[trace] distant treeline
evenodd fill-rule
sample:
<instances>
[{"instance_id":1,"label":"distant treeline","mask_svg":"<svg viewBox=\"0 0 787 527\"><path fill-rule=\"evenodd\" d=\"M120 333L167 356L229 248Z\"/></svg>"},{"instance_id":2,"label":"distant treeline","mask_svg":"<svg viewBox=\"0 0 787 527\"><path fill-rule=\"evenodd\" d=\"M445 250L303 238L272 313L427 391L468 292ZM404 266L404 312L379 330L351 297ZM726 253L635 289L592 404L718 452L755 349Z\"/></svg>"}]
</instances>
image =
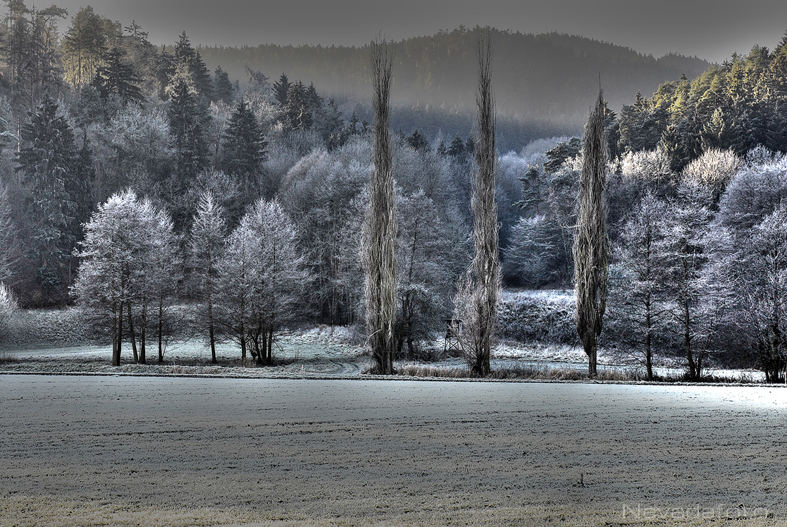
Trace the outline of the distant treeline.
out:
<instances>
[{"instance_id":1,"label":"distant treeline","mask_svg":"<svg viewBox=\"0 0 787 527\"><path fill-rule=\"evenodd\" d=\"M495 97L499 114L511 120L546 122L580 131L594 97L600 75L610 107L617 108L630 102L635 92L652 92L663 82L680 78L683 74L692 79L710 66L703 60L674 55L658 58L638 53L628 48L585 38L555 33L537 35L495 30L490 30L494 48ZM473 84L478 40L481 28L460 28L394 43L394 80L392 99L393 106L418 108L422 112L472 114L474 102ZM367 47L344 47L259 45L255 47L202 47L198 49L210 67L220 65L235 78L244 78L246 67L277 77L281 72L319 86L322 92L332 96L342 96L361 101L369 101L369 51Z\"/></svg>"}]
</instances>

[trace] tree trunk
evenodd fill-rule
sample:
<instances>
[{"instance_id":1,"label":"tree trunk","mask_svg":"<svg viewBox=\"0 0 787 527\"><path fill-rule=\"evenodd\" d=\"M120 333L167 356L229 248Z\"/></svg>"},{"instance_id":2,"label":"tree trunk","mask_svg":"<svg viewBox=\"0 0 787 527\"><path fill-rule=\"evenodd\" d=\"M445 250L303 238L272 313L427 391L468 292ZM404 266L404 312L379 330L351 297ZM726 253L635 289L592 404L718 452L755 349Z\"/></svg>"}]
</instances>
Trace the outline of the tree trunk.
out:
<instances>
[{"instance_id":1,"label":"tree trunk","mask_svg":"<svg viewBox=\"0 0 787 527\"><path fill-rule=\"evenodd\" d=\"M157 332L158 346L158 362L162 364L164 360L163 343L163 298L159 298L158 313Z\"/></svg>"},{"instance_id":2,"label":"tree trunk","mask_svg":"<svg viewBox=\"0 0 787 527\"><path fill-rule=\"evenodd\" d=\"M140 342L140 352L139 356L141 364L146 364L146 339L147 317L147 302L143 302L141 317Z\"/></svg>"},{"instance_id":3,"label":"tree trunk","mask_svg":"<svg viewBox=\"0 0 787 527\"><path fill-rule=\"evenodd\" d=\"M140 363L138 352L135 332L134 328L132 312L132 308L130 303L128 303L127 308L127 316L129 331L130 340L131 340L133 356L135 363Z\"/></svg>"},{"instance_id":4,"label":"tree trunk","mask_svg":"<svg viewBox=\"0 0 787 527\"><path fill-rule=\"evenodd\" d=\"M113 366L120 366L120 324L117 305L115 304L113 307L113 326L112 330L113 338L112 361Z\"/></svg>"},{"instance_id":5,"label":"tree trunk","mask_svg":"<svg viewBox=\"0 0 787 527\"><path fill-rule=\"evenodd\" d=\"M213 313L213 308L212 299L209 299L208 304L209 331L209 336L211 352L211 362L215 365L217 362L215 342L215 333Z\"/></svg>"},{"instance_id":6,"label":"tree trunk","mask_svg":"<svg viewBox=\"0 0 787 527\"><path fill-rule=\"evenodd\" d=\"M273 327L269 328L268 339L267 360L268 364L272 364L272 355L273 333Z\"/></svg>"},{"instance_id":7,"label":"tree trunk","mask_svg":"<svg viewBox=\"0 0 787 527\"><path fill-rule=\"evenodd\" d=\"M645 347L647 380L653 380L652 359L652 323L651 302L649 296L646 302L646 324Z\"/></svg>"},{"instance_id":8,"label":"tree trunk","mask_svg":"<svg viewBox=\"0 0 787 527\"><path fill-rule=\"evenodd\" d=\"M589 374L592 378L597 376L597 349L595 348L588 353L589 359Z\"/></svg>"},{"instance_id":9,"label":"tree trunk","mask_svg":"<svg viewBox=\"0 0 787 527\"><path fill-rule=\"evenodd\" d=\"M687 359L689 371L689 376L691 380L698 380L698 374L693 354L691 332L691 320L690 307L688 301L683 301L683 312L684 321L683 319L684 331L684 349Z\"/></svg>"},{"instance_id":10,"label":"tree trunk","mask_svg":"<svg viewBox=\"0 0 787 527\"><path fill-rule=\"evenodd\" d=\"M117 316L118 320L118 333L117 346L118 366L120 363L120 358L122 353L123 333L123 309L124 307L123 302L120 302Z\"/></svg>"}]
</instances>

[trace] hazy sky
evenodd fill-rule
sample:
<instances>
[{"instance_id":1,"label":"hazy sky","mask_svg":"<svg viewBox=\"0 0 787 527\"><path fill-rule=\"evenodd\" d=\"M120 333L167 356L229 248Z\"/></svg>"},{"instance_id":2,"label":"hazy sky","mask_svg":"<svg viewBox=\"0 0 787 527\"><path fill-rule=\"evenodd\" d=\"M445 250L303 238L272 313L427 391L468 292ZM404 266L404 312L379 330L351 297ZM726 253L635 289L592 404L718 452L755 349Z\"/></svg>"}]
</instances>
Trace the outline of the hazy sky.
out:
<instances>
[{"instance_id":1,"label":"hazy sky","mask_svg":"<svg viewBox=\"0 0 787 527\"><path fill-rule=\"evenodd\" d=\"M186 30L194 43L227 45L268 43L355 44L364 43L380 33L393 39L434 33L437 29L452 29L460 25L487 25L526 32L556 31L587 36L629 46L639 51L660 55L673 51L719 61L729 56L732 51L746 52L754 43L774 46L787 29L787 0L397 0L52 0L72 13L88 3L103 15L126 23L134 19L148 31L154 43L172 42L180 31ZM37 0L36 5L50 5L50 0Z\"/></svg>"}]
</instances>

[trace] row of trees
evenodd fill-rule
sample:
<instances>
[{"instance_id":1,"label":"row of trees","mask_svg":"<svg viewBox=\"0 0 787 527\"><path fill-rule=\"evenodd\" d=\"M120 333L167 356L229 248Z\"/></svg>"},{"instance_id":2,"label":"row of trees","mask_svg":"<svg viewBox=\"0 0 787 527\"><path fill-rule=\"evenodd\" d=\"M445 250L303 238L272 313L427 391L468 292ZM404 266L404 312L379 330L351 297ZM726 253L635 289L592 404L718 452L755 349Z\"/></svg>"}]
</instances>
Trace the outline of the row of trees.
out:
<instances>
[{"instance_id":1,"label":"row of trees","mask_svg":"<svg viewBox=\"0 0 787 527\"><path fill-rule=\"evenodd\" d=\"M199 316L206 328L213 359L216 363L216 341L219 336L238 341L244 362L248 351L259 364L271 363L275 332L297 314L296 301L304 276L301 259L296 251L294 226L278 202L261 200L253 204L232 233L227 233L224 214L209 191L201 195L185 253L181 253L180 244L169 215L132 191L126 191L108 198L85 226L85 238L78 254L82 262L72 293L98 323L110 323L113 344L112 363L119 366L124 337L130 342L135 362L145 363L149 329L154 329L159 361L163 360L165 327L169 319L168 313L186 274L188 284L203 307Z\"/></svg>"},{"instance_id":2,"label":"row of trees","mask_svg":"<svg viewBox=\"0 0 787 527\"><path fill-rule=\"evenodd\" d=\"M374 130L354 116L347 119L313 87L282 76L273 84L260 72L248 71L249 81L242 91L220 69L211 76L184 34L173 48L150 47L144 32L134 24L124 28L87 10L79 12L63 40L56 33L57 10L38 11L13 1L0 48L5 57L0 102L4 147L0 155L0 279L24 305L62 305L70 300L69 291L77 275L74 252L95 207L133 187L139 201L169 215L181 270L170 301L211 303L212 290L203 291L190 255L200 202L207 191L222 214L225 237L236 230L252 205L262 199L281 203L294 228L295 250L302 258L304 291L298 293L302 317L330 324L350 324L367 317L364 290L356 277L371 265L357 256L364 250L364 217L376 191L368 176L378 166L386 173L384 208L391 219L386 228L386 259L398 272L387 272L386 347L417 352L418 342L452 316L471 322L482 310L480 301L453 301L457 279L465 273L474 241L475 265L457 299L472 297L479 283L485 283L486 312L493 314L492 285L499 280L479 270L494 271L498 245L507 284L534 286L569 286L583 261L574 255L576 227L585 225L578 211L602 219L597 191L590 207L576 208L579 193L591 187L584 176L590 162L597 181L606 175L607 232L613 251L610 288L612 314L602 339L615 339L628 311L615 315L616 279L624 275L627 226L643 197L650 194L669 207L667 216L702 225L697 232L718 231L732 181L753 182L762 171L777 179L782 169L769 150L760 148L747 155L710 147L678 164L668 144L659 140L655 149L639 150L626 128L632 122L626 108L618 118L600 99L594 145L609 154L607 164L587 155L579 138L538 142L517 153L496 154L489 76L481 78L486 95L479 93L479 140L429 138L417 130L383 136L391 127L376 117ZM737 338L748 333L729 329L719 344L706 337L723 329L714 317L698 317L652 320L651 344L659 349L701 356L686 368L701 373L706 351L743 355L742 350L771 347ZM673 269L662 277L657 310L678 314L679 295L668 287L687 258L669 257L658 264ZM686 248L700 247L697 266L706 282L721 283L721 256L734 254L690 242ZM758 71L761 96L777 101L779 46ZM141 321L157 318L135 298L131 316L120 317L120 334L161 329ZM756 185L750 214L762 221L776 209L764 186ZM588 288L595 311L603 312L602 275ZM210 343L228 334L207 310ZM741 302L717 301L721 313L734 313ZM740 242L752 240L754 223L732 237ZM687 339L682 328L713 319ZM210 254L225 254L226 244L217 244ZM699 286L702 298L722 298ZM677 236L678 227L664 228L658 232ZM482 328L495 317L483 315ZM483 374L487 358L475 369ZM596 261L586 269L603 269ZM476 305L466 314L458 308ZM260 349L270 345L259 337Z\"/></svg>"},{"instance_id":3,"label":"row of trees","mask_svg":"<svg viewBox=\"0 0 787 527\"><path fill-rule=\"evenodd\" d=\"M648 375L652 376L651 355L656 346L675 346L682 350L690 378L701 378L708 354L736 354L745 349L744 355L757 361L770 382L782 377L787 357L787 344L784 339L787 300L784 287L787 282L786 186L787 166L782 155L761 157L764 151L755 151L734 175L720 198L715 198L712 189L697 181L686 181L679 186L675 196L664 196L651 189L647 191L623 223L616 250L617 318L622 326L633 330L630 334L643 351Z\"/></svg>"}]
</instances>

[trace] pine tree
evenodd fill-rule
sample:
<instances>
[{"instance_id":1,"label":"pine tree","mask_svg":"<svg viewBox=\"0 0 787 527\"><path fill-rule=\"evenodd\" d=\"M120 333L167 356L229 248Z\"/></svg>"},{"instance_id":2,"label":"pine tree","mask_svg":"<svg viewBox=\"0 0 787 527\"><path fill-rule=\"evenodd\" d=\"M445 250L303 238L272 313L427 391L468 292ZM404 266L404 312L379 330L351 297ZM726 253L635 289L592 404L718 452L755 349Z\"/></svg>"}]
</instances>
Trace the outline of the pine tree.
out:
<instances>
[{"instance_id":1,"label":"pine tree","mask_svg":"<svg viewBox=\"0 0 787 527\"><path fill-rule=\"evenodd\" d=\"M189 65L193 81L201 98L206 101L210 101L214 99L213 90L213 83L210 73L199 52L196 52L193 59Z\"/></svg>"},{"instance_id":2,"label":"pine tree","mask_svg":"<svg viewBox=\"0 0 787 527\"><path fill-rule=\"evenodd\" d=\"M125 52L117 47L112 47L104 56L104 64L98 67L93 83L105 100L111 95L115 95L125 104L131 102L136 103L144 101L144 97L139 86L139 80L134 71L134 67L123 60Z\"/></svg>"},{"instance_id":3,"label":"pine tree","mask_svg":"<svg viewBox=\"0 0 787 527\"><path fill-rule=\"evenodd\" d=\"M288 100L288 96L290 89L290 83L286 74L282 73L278 81L274 82L273 89L274 96L279 105L280 109L286 107Z\"/></svg>"},{"instance_id":4,"label":"pine tree","mask_svg":"<svg viewBox=\"0 0 787 527\"><path fill-rule=\"evenodd\" d=\"M176 69L174 56L167 51L163 45L161 51L156 54L153 68L158 90L158 97L162 100L168 100L168 88L175 73Z\"/></svg>"},{"instance_id":5,"label":"pine tree","mask_svg":"<svg viewBox=\"0 0 787 527\"><path fill-rule=\"evenodd\" d=\"M427 149L428 145L426 138L420 131L416 129L407 139L408 144L414 149L418 151L424 151Z\"/></svg>"},{"instance_id":6,"label":"pine tree","mask_svg":"<svg viewBox=\"0 0 787 527\"><path fill-rule=\"evenodd\" d=\"M89 182L85 181L86 173L80 164L90 164L77 151L73 132L63 116L59 114L57 103L46 97L38 111L21 131L22 146L17 155L18 170L21 174L28 200L25 206L30 222L29 240L26 249L26 256L40 286L44 301L50 303L65 302L73 264L72 252L81 231L80 225L84 218L84 207L79 206L89 194Z\"/></svg>"},{"instance_id":7,"label":"pine tree","mask_svg":"<svg viewBox=\"0 0 787 527\"><path fill-rule=\"evenodd\" d=\"M74 15L71 26L65 35L63 41L65 79L69 84L78 89L91 83L105 58L108 41L103 19L95 13L91 6L83 8Z\"/></svg>"},{"instance_id":8,"label":"pine tree","mask_svg":"<svg viewBox=\"0 0 787 527\"><path fill-rule=\"evenodd\" d=\"M205 130L209 117L203 104L184 79L179 79L173 89L168 110L171 140L174 153L175 170L169 179L167 188L163 189L165 199L170 204L176 227L180 230L186 223L189 215L188 210L189 204L182 202L197 175L208 166L207 143L205 137Z\"/></svg>"},{"instance_id":9,"label":"pine tree","mask_svg":"<svg viewBox=\"0 0 787 527\"><path fill-rule=\"evenodd\" d=\"M253 198L259 194L259 183L258 176L261 164L265 157L265 151L266 143L260 126L254 114L244 100L240 100L230 118L225 132L223 145L224 153L224 170L229 174L238 178L243 195Z\"/></svg>"},{"instance_id":10,"label":"pine tree","mask_svg":"<svg viewBox=\"0 0 787 527\"><path fill-rule=\"evenodd\" d=\"M308 89L300 82L290 84L287 96L287 101L286 105L283 109L282 121L285 131L302 131L311 129L313 122L313 116L311 103L313 100L309 93Z\"/></svg>"},{"instance_id":11,"label":"pine tree","mask_svg":"<svg viewBox=\"0 0 787 527\"><path fill-rule=\"evenodd\" d=\"M176 71L180 68L183 72L187 72L190 77L190 81L200 98L204 101L210 101L212 97L213 87L210 73L201 57L200 53L194 49L187 35L184 30L181 34L177 43L174 48L174 68Z\"/></svg>"},{"instance_id":12,"label":"pine tree","mask_svg":"<svg viewBox=\"0 0 787 527\"><path fill-rule=\"evenodd\" d=\"M214 100L223 102L226 104L231 104L234 98L235 91L227 73L219 66L214 72L214 78L213 82L214 90Z\"/></svg>"}]
</instances>

